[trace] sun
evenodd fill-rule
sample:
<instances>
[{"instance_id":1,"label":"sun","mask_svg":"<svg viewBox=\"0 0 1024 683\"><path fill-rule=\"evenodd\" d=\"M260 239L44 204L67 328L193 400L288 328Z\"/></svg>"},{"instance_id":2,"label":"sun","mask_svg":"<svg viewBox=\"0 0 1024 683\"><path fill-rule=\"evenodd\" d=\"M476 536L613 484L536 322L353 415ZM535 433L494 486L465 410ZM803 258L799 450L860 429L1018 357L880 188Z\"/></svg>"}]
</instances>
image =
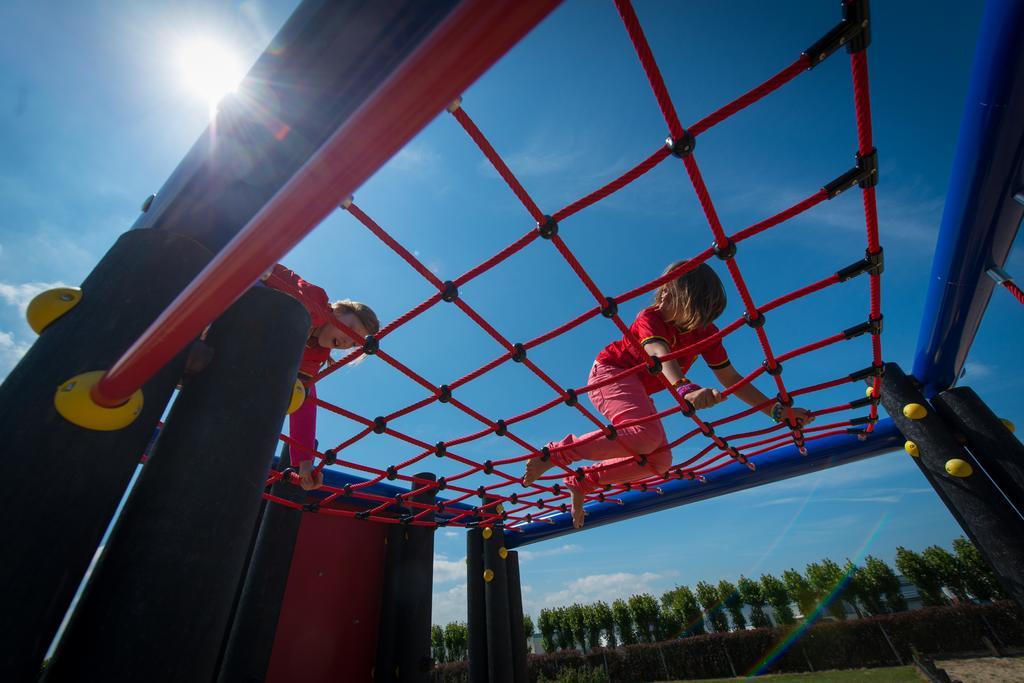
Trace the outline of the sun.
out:
<instances>
[{"instance_id":1,"label":"sun","mask_svg":"<svg viewBox=\"0 0 1024 683\"><path fill-rule=\"evenodd\" d=\"M245 71L242 62L233 51L222 44L209 38L198 38L181 45L177 55L177 63L182 83L188 91L204 100L210 111L211 118L215 115L218 103L226 95L234 91L244 75Z\"/></svg>"}]
</instances>

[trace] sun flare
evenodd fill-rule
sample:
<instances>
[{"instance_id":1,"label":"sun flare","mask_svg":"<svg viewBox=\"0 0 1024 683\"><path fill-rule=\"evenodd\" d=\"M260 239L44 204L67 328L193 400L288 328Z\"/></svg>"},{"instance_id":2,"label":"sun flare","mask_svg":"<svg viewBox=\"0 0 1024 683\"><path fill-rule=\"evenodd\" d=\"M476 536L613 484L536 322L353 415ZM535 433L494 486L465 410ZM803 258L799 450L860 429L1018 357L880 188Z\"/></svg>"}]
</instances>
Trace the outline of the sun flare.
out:
<instances>
[{"instance_id":1,"label":"sun flare","mask_svg":"<svg viewBox=\"0 0 1024 683\"><path fill-rule=\"evenodd\" d=\"M189 91L204 100L208 106L212 117L216 112L217 105L224 96L234 91L245 73L241 60L229 49L222 44L208 38L200 38L184 44L179 50L177 62L182 82Z\"/></svg>"}]
</instances>

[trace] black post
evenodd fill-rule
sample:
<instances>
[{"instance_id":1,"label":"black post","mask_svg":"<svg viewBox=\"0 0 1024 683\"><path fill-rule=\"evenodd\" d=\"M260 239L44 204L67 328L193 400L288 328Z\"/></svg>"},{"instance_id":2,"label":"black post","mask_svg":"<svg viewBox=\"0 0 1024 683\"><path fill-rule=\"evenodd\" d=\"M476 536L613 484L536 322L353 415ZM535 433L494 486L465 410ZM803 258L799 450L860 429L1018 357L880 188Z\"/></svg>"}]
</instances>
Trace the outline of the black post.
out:
<instances>
[{"instance_id":1,"label":"black post","mask_svg":"<svg viewBox=\"0 0 1024 683\"><path fill-rule=\"evenodd\" d=\"M203 371L187 379L109 541L108 545L45 675L47 683L88 679L116 681L199 681L213 678L277 440L309 329L309 316L302 304L276 290L260 287L248 291L212 326L206 342L213 351L212 361Z\"/></svg>"},{"instance_id":2,"label":"black post","mask_svg":"<svg viewBox=\"0 0 1024 683\"><path fill-rule=\"evenodd\" d=\"M991 481L978 468L974 460L960 444L948 426L928 405L915 383L896 364L886 364L881 402L909 443L908 448L922 472L966 533L998 576L1004 589L1020 606L1024 605L1024 521Z\"/></svg>"},{"instance_id":3,"label":"black post","mask_svg":"<svg viewBox=\"0 0 1024 683\"><path fill-rule=\"evenodd\" d=\"M246 683L263 680L266 676L302 516L301 510L274 503L266 503L260 520L258 531L225 644L217 679L218 683ZM278 480L271 486L271 495L298 503L304 502L307 494L298 487ZM286 444L281 451L281 468L287 466L290 455Z\"/></svg>"},{"instance_id":4,"label":"black post","mask_svg":"<svg viewBox=\"0 0 1024 683\"><path fill-rule=\"evenodd\" d=\"M488 662L488 680L492 683L513 683L513 666L511 624L506 563L507 551L504 546L504 531L500 526L483 528L482 535L484 542L484 589L486 605L486 618Z\"/></svg>"},{"instance_id":5,"label":"black post","mask_svg":"<svg viewBox=\"0 0 1024 683\"><path fill-rule=\"evenodd\" d=\"M467 598L469 683L488 683L487 613L484 584L484 566L483 555L484 551L482 529L473 527L467 531Z\"/></svg>"},{"instance_id":6,"label":"black post","mask_svg":"<svg viewBox=\"0 0 1024 683\"><path fill-rule=\"evenodd\" d=\"M431 680L432 661L430 636L432 605L434 527L406 526L402 566L401 613L403 617L399 631L399 646L397 661L400 681L416 681L427 683ZM431 489L413 498L418 502L435 504L437 489ZM434 473L420 473L413 476L417 479L436 481ZM411 486L413 490L421 488L421 484L412 481ZM420 513L420 508L409 508L412 514ZM431 514L422 519L432 522L435 517Z\"/></svg>"},{"instance_id":7,"label":"black post","mask_svg":"<svg viewBox=\"0 0 1024 683\"><path fill-rule=\"evenodd\" d=\"M524 629L524 623L520 573L519 569L518 552L510 550L506 559L509 606L511 643L513 670L513 679L515 683L528 683L526 635Z\"/></svg>"},{"instance_id":8,"label":"black post","mask_svg":"<svg viewBox=\"0 0 1024 683\"><path fill-rule=\"evenodd\" d=\"M54 409L54 393L63 382L82 372L108 369L210 259L212 254L193 240L167 232L130 232L121 236L82 284L82 297L78 305L50 324L0 387L0 466L5 475L0 479L0 521L6 551L0 565L0 585L8 586L0 628L0 681L28 681L37 676L45 653L112 518L182 371L184 354L179 355L143 387L144 406L132 425L117 431L91 431L66 422Z\"/></svg>"},{"instance_id":9,"label":"black post","mask_svg":"<svg viewBox=\"0 0 1024 683\"><path fill-rule=\"evenodd\" d=\"M373 673L374 682L391 682L398 680L398 652L402 645L399 639L403 615L400 610L402 586L406 528L400 525L389 525L386 530L385 541L387 545L384 563L376 658Z\"/></svg>"},{"instance_id":10,"label":"black post","mask_svg":"<svg viewBox=\"0 0 1024 683\"><path fill-rule=\"evenodd\" d=\"M1004 422L997 417L973 390L967 387L958 387L941 393L932 400L937 411L950 426L966 439L967 447L986 472L1020 513L1024 515L1024 446L1013 434Z\"/></svg>"}]
</instances>

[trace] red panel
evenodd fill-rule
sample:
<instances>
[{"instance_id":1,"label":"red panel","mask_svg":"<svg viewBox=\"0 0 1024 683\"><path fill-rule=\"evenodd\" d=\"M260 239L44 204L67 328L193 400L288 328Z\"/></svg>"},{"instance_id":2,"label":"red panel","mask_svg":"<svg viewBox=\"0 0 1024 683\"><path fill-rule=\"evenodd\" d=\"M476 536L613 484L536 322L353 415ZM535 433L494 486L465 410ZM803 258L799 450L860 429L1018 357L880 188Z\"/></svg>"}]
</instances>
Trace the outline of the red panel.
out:
<instances>
[{"instance_id":1,"label":"red panel","mask_svg":"<svg viewBox=\"0 0 1024 683\"><path fill-rule=\"evenodd\" d=\"M384 524L326 515L304 514L300 526L266 678L266 683L337 683L341 681L371 681L376 651L386 532Z\"/></svg>"}]
</instances>

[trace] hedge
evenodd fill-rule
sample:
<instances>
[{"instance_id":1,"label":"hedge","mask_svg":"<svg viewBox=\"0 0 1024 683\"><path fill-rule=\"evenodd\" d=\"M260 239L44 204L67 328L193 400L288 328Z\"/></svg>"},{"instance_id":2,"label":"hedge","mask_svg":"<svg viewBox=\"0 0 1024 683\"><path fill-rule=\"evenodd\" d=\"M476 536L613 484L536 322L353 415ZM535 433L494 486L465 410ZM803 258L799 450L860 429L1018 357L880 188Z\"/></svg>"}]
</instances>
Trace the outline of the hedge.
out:
<instances>
[{"instance_id":1,"label":"hedge","mask_svg":"<svg viewBox=\"0 0 1024 683\"><path fill-rule=\"evenodd\" d=\"M779 655L761 671L775 673L894 666L911 661L911 647L925 654L946 655L984 650L983 635L1003 646L1024 646L1024 614L1014 603L1007 601L993 604L938 607L854 620L821 622L811 627L791 644L784 645L793 630L766 628L699 636L651 644L632 645L618 648L597 648L585 654L575 650L528 656L530 682L535 683L541 675L551 680L566 670L594 669L607 670L611 681L619 683L666 680L728 677L750 673L778 647ZM468 663L458 662L436 665L433 679L438 683L468 683Z\"/></svg>"}]
</instances>

